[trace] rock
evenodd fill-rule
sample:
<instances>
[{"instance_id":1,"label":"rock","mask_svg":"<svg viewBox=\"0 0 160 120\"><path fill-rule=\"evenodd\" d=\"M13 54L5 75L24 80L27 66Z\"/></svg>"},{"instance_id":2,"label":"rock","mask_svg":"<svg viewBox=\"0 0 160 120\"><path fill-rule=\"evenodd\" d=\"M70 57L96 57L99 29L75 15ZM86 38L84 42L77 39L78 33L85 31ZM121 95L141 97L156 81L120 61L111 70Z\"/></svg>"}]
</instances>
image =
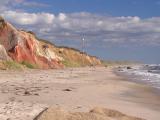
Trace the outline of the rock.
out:
<instances>
[{"instance_id":1,"label":"rock","mask_svg":"<svg viewBox=\"0 0 160 120\"><path fill-rule=\"evenodd\" d=\"M29 95L30 95L32 94L28 91L25 91L24 94L28 96Z\"/></svg>"},{"instance_id":2,"label":"rock","mask_svg":"<svg viewBox=\"0 0 160 120\"><path fill-rule=\"evenodd\" d=\"M127 68L128 69L132 69L129 65Z\"/></svg>"},{"instance_id":3,"label":"rock","mask_svg":"<svg viewBox=\"0 0 160 120\"><path fill-rule=\"evenodd\" d=\"M73 90L66 88L68 89L63 89L63 91L71 91Z\"/></svg>"},{"instance_id":4,"label":"rock","mask_svg":"<svg viewBox=\"0 0 160 120\"><path fill-rule=\"evenodd\" d=\"M37 93L34 94L35 96L39 96L39 94Z\"/></svg>"}]
</instances>

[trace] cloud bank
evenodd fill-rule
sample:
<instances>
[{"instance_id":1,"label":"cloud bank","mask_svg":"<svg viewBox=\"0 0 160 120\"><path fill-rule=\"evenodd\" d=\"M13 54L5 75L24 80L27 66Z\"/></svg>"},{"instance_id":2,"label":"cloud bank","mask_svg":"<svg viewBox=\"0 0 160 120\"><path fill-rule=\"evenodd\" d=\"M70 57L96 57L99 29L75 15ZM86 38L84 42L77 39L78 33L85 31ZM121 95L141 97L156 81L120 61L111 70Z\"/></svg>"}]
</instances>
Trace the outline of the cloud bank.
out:
<instances>
[{"instance_id":1,"label":"cloud bank","mask_svg":"<svg viewBox=\"0 0 160 120\"><path fill-rule=\"evenodd\" d=\"M44 24L49 25L47 24L52 24L55 17L53 14L45 13L36 13L38 14L34 13L19 12L13 11L6 11L1 14L1 15L6 19L13 23L18 25L22 25L23 28L23 25L35 25ZM35 27L37 26L32 26Z\"/></svg>"},{"instance_id":2,"label":"cloud bank","mask_svg":"<svg viewBox=\"0 0 160 120\"><path fill-rule=\"evenodd\" d=\"M50 41L55 40L81 40L84 36L89 43L101 42L103 46L111 44L124 44L147 45L160 45L160 17L156 17L144 19L142 19L137 16L126 16L128 17L123 16L117 17L105 15L94 14L85 12L75 13L65 14L67 13L60 13L56 15L52 13L44 13L46 12L38 13L30 13L23 11L19 11L13 10L8 7L4 7L8 5L10 1L11 0L6 0L5 2L1 2L0 8L1 6L0 12L3 17L7 20L20 28L31 30L36 33L41 37L50 40ZM24 2L26 0L14 0L16 4ZM28 2L27 5L33 5L33 3ZM34 3L34 5L38 5L38 3ZM43 6L42 3L41 6Z\"/></svg>"}]
</instances>

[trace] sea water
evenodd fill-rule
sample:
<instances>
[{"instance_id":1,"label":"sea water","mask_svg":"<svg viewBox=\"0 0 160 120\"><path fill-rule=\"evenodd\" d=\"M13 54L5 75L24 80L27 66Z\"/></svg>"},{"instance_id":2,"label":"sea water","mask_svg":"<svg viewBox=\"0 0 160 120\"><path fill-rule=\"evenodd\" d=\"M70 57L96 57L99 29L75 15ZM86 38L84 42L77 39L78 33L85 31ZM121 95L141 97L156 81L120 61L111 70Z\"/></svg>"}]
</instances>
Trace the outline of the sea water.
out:
<instances>
[{"instance_id":1,"label":"sea water","mask_svg":"<svg viewBox=\"0 0 160 120\"><path fill-rule=\"evenodd\" d=\"M153 87L160 90L160 64L146 64L144 65L140 65L128 67L124 66L126 67L122 67L118 70L122 73L126 75L132 79L130 80L133 80L137 82L144 83Z\"/></svg>"}]
</instances>

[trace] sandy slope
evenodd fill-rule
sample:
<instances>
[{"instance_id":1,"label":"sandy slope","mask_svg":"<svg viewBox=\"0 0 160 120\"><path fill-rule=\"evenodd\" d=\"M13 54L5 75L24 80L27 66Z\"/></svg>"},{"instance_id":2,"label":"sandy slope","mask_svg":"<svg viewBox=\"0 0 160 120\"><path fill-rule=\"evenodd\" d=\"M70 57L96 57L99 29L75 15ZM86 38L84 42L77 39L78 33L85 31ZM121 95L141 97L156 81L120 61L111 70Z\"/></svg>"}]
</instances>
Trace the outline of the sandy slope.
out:
<instances>
[{"instance_id":1,"label":"sandy slope","mask_svg":"<svg viewBox=\"0 0 160 120\"><path fill-rule=\"evenodd\" d=\"M14 71L0 71L0 116L1 120L6 120L7 118L11 118L11 120L31 120L47 107L56 108L62 108L72 113L77 112L86 112L93 108L97 106L103 108L107 108L117 110L125 114L142 118L149 120L160 120L160 98L152 92L150 88L146 86L133 83L126 81L122 78L113 74L112 70L101 67L97 68L79 68L59 70L36 70Z\"/></svg>"},{"instance_id":2,"label":"sandy slope","mask_svg":"<svg viewBox=\"0 0 160 120\"><path fill-rule=\"evenodd\" d=\"M143 119L131 116L126 115L118 111L113 110L104 108L95 108L91 110L88 112L67 112L62 109L49 108L36 118L34 119L37 120L145 120Z\"/></svg>"}]
</instances>

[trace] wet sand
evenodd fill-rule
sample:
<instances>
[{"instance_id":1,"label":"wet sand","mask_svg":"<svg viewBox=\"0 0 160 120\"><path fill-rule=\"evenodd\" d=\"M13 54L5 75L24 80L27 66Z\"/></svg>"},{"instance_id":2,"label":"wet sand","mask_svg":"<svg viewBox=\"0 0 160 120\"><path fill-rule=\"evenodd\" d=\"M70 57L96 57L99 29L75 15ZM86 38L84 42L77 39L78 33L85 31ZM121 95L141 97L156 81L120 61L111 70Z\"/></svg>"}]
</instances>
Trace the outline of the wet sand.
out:
<instances>
[{"instance_id":1,"label":"wet sand","mask_svg":"<svg viewBox=\"0 0 160 120\"><path fill-rule=\"evenodd\" d=\"M0 116L1 120L6 120L9 118L12 120L32 120L41 112L45 109L50 107L53 108L61 108L67 111L72 112L87 112L91 109L95 107L106 108L117 110L125 114L142 118L149 120L160 120L160 96L154 93L150 87L131 82L122 77L118 76L113 73L112 69L103 67L99 67L93 68L85 67L87 68L71 68L60 70L35 70L13 71L0 71Z\"/></svg>"}]
</instances>

